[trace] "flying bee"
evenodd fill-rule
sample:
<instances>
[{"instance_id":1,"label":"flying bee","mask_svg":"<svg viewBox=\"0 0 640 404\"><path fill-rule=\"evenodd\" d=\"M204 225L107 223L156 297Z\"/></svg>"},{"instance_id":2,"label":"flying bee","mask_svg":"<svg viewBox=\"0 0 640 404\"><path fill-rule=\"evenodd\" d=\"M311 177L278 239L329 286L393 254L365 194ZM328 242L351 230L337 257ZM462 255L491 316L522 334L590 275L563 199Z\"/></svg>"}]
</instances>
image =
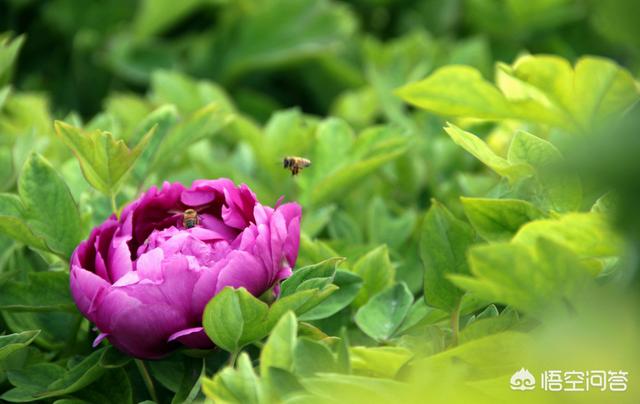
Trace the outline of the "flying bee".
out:
<instances>
[{"instance_id":1,"label":"flying bee","mask_svg":"<svg viewBox=\"0 0 640 404\"><path fill-rule=\"evenodd\" d=\"M194 209L188 209L183 212L183 226L187 229L193 228L199 224L199 218L196 210Z\"/></svg>"},{"instance_id":2,"label":"flying bee","mask_svg":"<svg viewBox=\"0 0 640 404\"><path fill-rule=\"evenodd\" d=\"M305 158L293 156L286 156L283 160L283 168L291 170L292 176L297 175L301 170L307 167L311 166L311 161Z\"/></svg>"}]
</instances>

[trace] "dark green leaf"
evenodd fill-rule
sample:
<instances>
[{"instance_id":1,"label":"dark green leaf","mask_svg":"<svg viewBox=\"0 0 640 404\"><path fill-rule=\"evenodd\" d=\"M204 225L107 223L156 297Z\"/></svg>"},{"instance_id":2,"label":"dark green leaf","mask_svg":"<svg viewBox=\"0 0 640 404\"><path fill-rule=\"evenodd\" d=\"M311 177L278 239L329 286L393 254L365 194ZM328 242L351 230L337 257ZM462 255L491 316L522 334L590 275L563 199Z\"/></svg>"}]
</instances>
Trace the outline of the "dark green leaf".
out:
<instances>
[{"instance_id":1,"label":"dark green leaf","mask_svg":"<svg viewBox=\"0 0 640 404\"><path fill-rule=\"evenodd\" d=\"M19 311L58 311L60 310L75 311L75 305L71 297L69 289L69 274L65 272L34 272L28 274L27 281L23 282L10 280L0 285L0 309Z\"/></svg>"},{"instance_id":2,"label":"dark green leaf","mask_svg":"<svg viewBox=\"0 0 640 404\"><path fill-rule=\"evenodd\" d=\"M82 232L80 217L77 206L63 179L44 158L37 154L31 154L24 166L18 185L18 189L25 211L25 217L28 225L37 236L43 238L50 249L67 260L80 240Z\"/></svg>"},{"instance_id":3,"label":"dark green leaf","mask_svg":"<svg viewBox=\"0 0 640 404\"><path fill-rule=\"evenodd\" d=\"M0 364L2 364L2 361L10 354L29 345L36 337L40 332L38 329L33 331L24 331L24 332L7 335L0 336Z\"/></svg>"},{"instance_id":4,"label":"dark green leaf","mask_svg":"<svg viewBox=\"0 0 640 404\"><path fill-rule=\"evenodd\" d=\"M446 277L447 274L468 274L469 270L466 258L466 251L475 239L475 234L469 225L453 216L445 206L434 200L431 207L425 216L420 243L420 252L425 271L424 276L424 293L427 304L448 311L454 310L463 292L452 284Z\"/></svg>"}]
</instances>

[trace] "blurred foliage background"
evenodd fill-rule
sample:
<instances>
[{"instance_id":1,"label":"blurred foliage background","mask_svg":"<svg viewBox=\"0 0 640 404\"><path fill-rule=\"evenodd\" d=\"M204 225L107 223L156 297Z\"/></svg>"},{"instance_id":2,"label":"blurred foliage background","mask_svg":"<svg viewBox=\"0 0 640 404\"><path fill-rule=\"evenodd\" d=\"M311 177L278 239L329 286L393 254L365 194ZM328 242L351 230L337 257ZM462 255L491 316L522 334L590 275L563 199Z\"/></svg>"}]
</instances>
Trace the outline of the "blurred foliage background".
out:
<instances>
[{"instance_id":1,"label":"blurred foliage background","mask_svg":"<svg viewBox=\"0 0 640 404\"><path fill-rule=\"evenodd\" d=\"M203 360L181 353L149 366L162 400L180 402L199 390L198 374L214 375L204 392L220 401L267 402L271 399L329 397L336 392L370 402L398 397L456 401L514 402L506 388L511 371L521 368L622 367L638 375L637 357L640 235L639 196L640 154L637 76L640 72L640 3L632 0L184 0L100 0L5 0L0 2L0 303L2 333L20 333L23 346L0 366L0 387L15 388L4 400L30 400L32 390L92 402L110 402L84 388L92 383L128 385L122 402L146 398L144 383L131 364L108 349L91 356L91 330L74 309L67 290L66 261L72 248L106 217L153 184L225 176L249 184L263 203L272 205L283 195L304 205L303 233L298 268L342 255L332 280L343 291L307 313L297 313L300 325L285 317L274 333L284 336L292 326L299 336L276 348L299 355L283 366L304 388L272 392L282 381L263 368L256 377L245 359L225 368L220 352ZM63 381L35 385L27 369L40 362L67 366ZM108 170L92 154L95 149L75 141L83 137L103 140L119 152ZM308 156L314 164L295 179L280 166L284 155ZM601 402L603 396L535 396L529 402ZM253 363L274 360L253 345L247 350ZM95 379L78 379L80 358L95 371ZM570 67L584 60L590 74L580 76ZM399 314L379 310L399 301L405 309ZM233 383L249 378L256 387L252 393ZM633 395L605 397L631 403L638 396L637 383ZM375 326L387 320L393 323L387 331ZM350 343L346 369L342 348ZM195 370L196 377L175 380ZM37 288L53 291L42 298ZM32 184L51 183L46 190ZM557 58L529 56L549 53Z\"/></svg>"},{"instance_id":2,"label":"blurred foliage background","mask_svg":"<svg viewBox=\"0 0 640 404\"><path fill-rule=\"evenodd\" d=\"M44 91L49 94L53 112L63 115L74 110L86 119L98 113L114 93L126 92L143 93L149 89L154 71L161 69L180 71L195 78L215 81L232 94L241 111L263 121L275 110L296 106L306 113L326 115L336 107L340 96L355 91L366 98L366 88L380 90L379 75L393 69L390 79L399 82L422 76L439 65L453 62L475 65L486 75L491 75L492 60L511 61L522 51L556 54L572 60L587 53L610 57L637 71L640 33L634 19L638 11L636 2L623 0L540 0L527 2L504 0L355 0L350 2L301 0L259 1L190 0L178 3L146 0L125 3L119 0L87 1L80 6L75 0L32 1L28 0L7 0L0 3L0 30L26 34L29 39L22 49L14 85L25 91Z\"/></svg>"}]
</instances>

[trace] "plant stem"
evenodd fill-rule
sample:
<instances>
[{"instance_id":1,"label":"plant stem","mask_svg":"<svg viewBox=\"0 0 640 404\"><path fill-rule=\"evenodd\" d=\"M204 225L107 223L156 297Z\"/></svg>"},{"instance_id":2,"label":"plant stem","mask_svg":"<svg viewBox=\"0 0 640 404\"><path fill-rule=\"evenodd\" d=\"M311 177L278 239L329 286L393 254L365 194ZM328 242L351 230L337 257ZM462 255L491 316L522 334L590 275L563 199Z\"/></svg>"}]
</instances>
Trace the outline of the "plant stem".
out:
<instances>
[{"instance_id":1,"label":"plant stem","mask_svg":"<svg viewBox=\"0 0 640 404\"><path fill-rule=\"evenodd\" d=\"M116 216L117 218L118 214L118 211L116 201L116 197L115 193L111 193L110 197L111 207L113 212Z\"/></svg>"},{"instance_id":2,"label":"plant stem","mask_svg":"<svg viewBox=\"0 0 640 404\"><path fill-rule=\"evenodd\" d=\"M459 330L459 326L461 306L461 298L456 305L454 309L451 314L451 318L452 340L452 346L457 346L458 342Z\"/></svg>"},{"instance_id":3,"label":"plant stem","mask_svg":"<svg viewBox=\"0 0 640 404\"><path fill-rule=\"evenodd\" d=\"M154 386L153 381L143 361L139 359L134 359L139 372L144 382L149 394L151 398L154 402L159 403L158 397Z\"/></svg>"}]
</instances>

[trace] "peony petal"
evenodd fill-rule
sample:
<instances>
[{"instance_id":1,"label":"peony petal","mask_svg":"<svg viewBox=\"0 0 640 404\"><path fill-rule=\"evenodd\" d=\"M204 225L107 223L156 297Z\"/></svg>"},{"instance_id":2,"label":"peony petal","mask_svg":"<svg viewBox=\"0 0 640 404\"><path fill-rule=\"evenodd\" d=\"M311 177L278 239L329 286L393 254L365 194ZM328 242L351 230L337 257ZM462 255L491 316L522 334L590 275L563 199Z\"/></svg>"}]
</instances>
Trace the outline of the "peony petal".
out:
<instances>
[{"instance_id":1,"label":"peony petal","mask_svg":"<svg viewBox=\"0 0 640 404\"><path fill-rule=\"evenodd\" d=\"M150 359L160 358L172 350L172 346L167 341L169 336L179 330L189 328L185 315L174 308L159 301L154 304L144 304L128 294L127 288L115 288L105 295L97 313L96 324L101 331L108 334L109 341L115 346L126 353L139 358ZM151 288L158 289L152 285L135 285L130 289Z\"/></svg>"},{"instance_id":2,"label":"peony petal","mask_svg":"<svg viewBox=\"0 0 640 404\"><path fill-rule=\"evenodd\" d=\"M217 292L217 284L220 271L222 270L227 263L227 259L226 257L216 262L209 268L207 268L201 272L200 276L194 287L191 299L191 307L194 312L202 314L206 305Z\"/></svg>"},{"instance_id":3,"label":"peony petal","mask_svg":"<svg viewBox=\"0 0 640 404\"><path fill-rule=\"evenodd\" d=\"M214 216L210 214L200 214L200 226L191 230L200 229L197 231L203 230L207 230L215 234L220 238L225 240L229 242L235 239L239 233L238 229L233 228L226 225L221 219ZM201 236L196 236L202 240L204 240Z\"/></svg>"},{"instance_id":4,"label":"peony petal","mask_svg":"<svg viewBox=\"0 0 640 404\"><path fill-rule=\"evenodd\" d=\"M127 273L115 282L112 286L113 287L124 287L133 285L138 284L141 280L137 272L138 271L132 271Z\"/></svg>"},{"instance_id":5,"label":"peony petal","mask_svg":"<svg viewBox=\"0 0 640 404\"><path fill-rule=\"evenodd\" d=\"M300 205L296 203L288 203L279 207L277 211L281 213L287 224L287 236L283 246L284 254L289 266L294 267L296 262L299 248L300 238L300 221L302 213L302 209Z\"/></svg>"},{"instance_id":6,"label":"peony petal","mask_svg":"<svg viewBox=\"0 0 640 404\"><path fill-rule=\"evenodd\" d=\"M92 347L95 348L106 338L109 334L101 332L95 339L92 344Z\"/></svg>"},{"instance_id":7,"label":"peony petal","mask_svg":"<svg viewBox=\"0 0 640 404\"><path fill-rule=\"evenodd\" d=\"M168 341L177 341L191 348L198 349L210 349L216 346L213 343L209 338L204 331L203 327L194 327L182 330L181 330L171 335L168 339Z\"/></svg>"},{"instance_id":8,"label":"peony petal","mask_svg":"<svg viewBox=\"0 0 640 404\"><path fill-rule=\"evenodd\" d=\"M273 269L271 282L275 282L278 269L279 269L284 258L283 248L287 237L287 227L284 218L280 212L274 211L271 216L270 225L271 259L272 257L271 268Z\"/></svg>"},{"instance_id":9,"label":"peony petal","mask_svg":"<svg viewBox=\"0 0 640 404\"><path fill-rule=\"evenodd\" d=\"M229 253L226 259L226 264L220 271L216 287L216 294L220 292L224 287L229 286L236 288L243 287L253 295L258 296L270 288L269 277L269 271L258 259L248 252L236 250Z\"/></svg>"},{"instance_id":10,"label":"peony petal","mask_svg":"<svg viewBox=\"0 0 640 404\"><path fill-rule=\"evenodd\" d=\"M141 255L136 262L136 272L141 279L148 279L156 283L161 283L163 279L162 274L162 262L165 256L163 250L160 248L155 248Z\"/></svg>"},{"instance_id":11,"label":"peony petal","mask_svg":"<svg viewBox=\"0 0 640 404\"><path fill-rule=\"evenodd\" d=\"M96 301L101 295L101 291L108 289L110 285L103 279L95 274L84 269L74 264L70 271L70 288L72 296L81 313L90 320L93 321L94 316L93 314L96 304L100 303Z\"/></svg>"},{"instance_id":12,"label":"peony petal","mask_svg":"<svg viewBox=\"0 0 640 404\"><path fill-rule=\"evenodd\" d=\"M295 267L299 250L300 240L300 218L293 218L289 223L287 230L287 238L284 244L283 248L285 257L290 267Z\"/></svg>"},{"instance_id":13,"label":"peony petal","mask_svg":"<svg viewBox=\"0 0 640 404\"><path fill-rule=\"evenodd\" d=\"M215 193L208 189L197 189L193 190L187 190L182 193L181 198L181 202L186 205L195 207L205 205L211 202L215 199Z\"/></svg>"},{"instance_id":14,"label":"peony petal","mask_svg":"<svg viewBox=\"0 0 640 404\"><path fill-rule=\"evenodd\" d=\"M130 215L125 222L116 230L112 239L108 254L108 269L111 281L114 282L127 273L132 271L131 253L129 249L128 241L132 239L132 218Z\"/></svg>"}]
</instances>

